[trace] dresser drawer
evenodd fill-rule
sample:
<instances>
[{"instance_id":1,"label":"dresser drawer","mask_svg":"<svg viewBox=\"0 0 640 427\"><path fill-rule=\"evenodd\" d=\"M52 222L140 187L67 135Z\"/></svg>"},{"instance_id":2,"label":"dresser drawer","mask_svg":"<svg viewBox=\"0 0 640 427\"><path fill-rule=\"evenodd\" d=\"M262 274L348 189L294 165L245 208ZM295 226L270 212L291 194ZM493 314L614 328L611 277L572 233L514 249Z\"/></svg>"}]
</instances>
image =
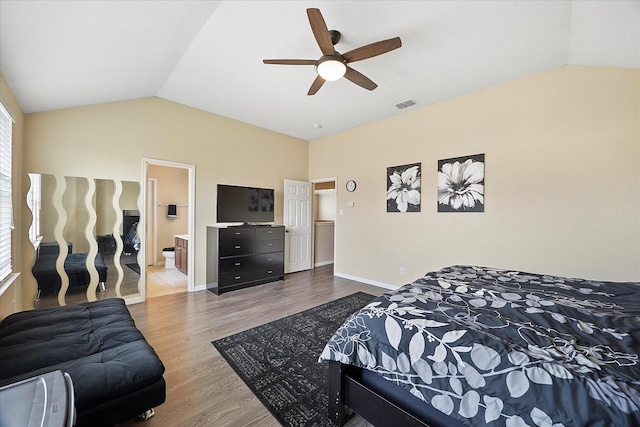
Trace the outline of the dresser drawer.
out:
<instances>
[{"instance_id":1,"label":"dresser drawer","mask_svg":"<svg viewBox=\"0 0 640 427\"><path fill-rule=\"evenodd\" d=\"M284 242L281 238L280 240L264 240L256 241L255 253L260 254L274 252L282 252L284 249Z\"/></svg>"},{"instance_id":2,"label":"dresser drawer","mask_svg":"<svg viewBox=\"0 0 640 427\"><path fill-rule=\"evenodd\" d=\"M221 257L237 256L242 255L251 255L255 253L255 241L225 241L220 243L219 252Z\"/></svg>"},{"instance_id":3,"label":"dresser drawer","mask_svg":"<svg viewBox=\"0 0 640 427\"><path fill-rule=\"evenodd\" d=\"M220 236L220 241L250 241L255 239L255 229L251 227L229 227L227 228L222 228L219 230Z\"/></svg>"},{"instance_id":4,"label":"dresser drawer","mask_svg":"<svg viewBox=\"0 0 640 427\"><path fill-rule=\"evenodd\" d=\"M283 252L275 252L277 253L272 253L257 255L253 257L254 267L262 271L272 269L283 270L283 263L284 257Z\"/></svg>"},{"instance_id":5,"label":"dresser drawer","mask_svg":"<svg viewBox=\"0 0 640 427\"><path fill-rule=\"evenodd\" d=\"M256 240L261 240L282 239L284 236L284 227L280 226L278 227L259 227L255 229L256 236Z\"/></svg>"},{"instance_id":6,"label":"dresser drawer","mask_svg":"<svg viewBox=\"0 0 640 427\"><path fill-rule=\"evenodd\" d=\"M270 277L274 277L283 276L284 274L284 268L282 264L278 265L275 265L271 267L267 267L261 268L259 269L259 273L260 277L264 277L265 278Z\"/></svg>"},{"instance_id":7,"label":"dresser drawer","mask_svg":"<svg viewBox=\"0 0 640 427\"><path fill-rule=\"evenodd\" d=\"M237 284L248 282L255 280L259 277L255 269L245 269L245 270L233 272L219 274L218 279L218 286L222 287Z\"/></svg>"},{"instance_id":8,"label":"dresser drawer","mask_svg":"<svg viewBox=\"0 0 640 427\"><path fill-rule=\"evenodd\" d=\"M274 277L283 276L284 274L283 253L276 253L274 254L268 254L258 255L254 258L256 263L254 267L257 275L262 278Z\"/></svg>"},{"instance_id":9,"label":"dresser drawer","mask_svg":"<svg viewBox=\"0 0 640 427\"><path fill-rule=\"evenodd\" d=\"M242 270L252 268L255 264L253 257L249 256L241 256L239 257L232 257L221 259L219 261L219 270L220 274L227 273L233 273Z\"/></svg>"}]
</instances>

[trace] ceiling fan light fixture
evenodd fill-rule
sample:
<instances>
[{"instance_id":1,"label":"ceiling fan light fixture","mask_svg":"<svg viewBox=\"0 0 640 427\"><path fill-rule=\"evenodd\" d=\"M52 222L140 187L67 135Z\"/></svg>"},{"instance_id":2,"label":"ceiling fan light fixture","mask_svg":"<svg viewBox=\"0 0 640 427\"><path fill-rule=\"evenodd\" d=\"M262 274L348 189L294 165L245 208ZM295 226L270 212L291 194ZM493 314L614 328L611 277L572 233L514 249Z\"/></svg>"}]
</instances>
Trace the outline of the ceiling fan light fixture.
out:
<instances>
[{"instance_id":1,"label":"ceiling fan light fixture","mask_svg":"<svg viewBox=\"0 0 640 427\"><path fill-rule=\"evenodd\" d=\"M328 55L322 57L318 62L316 66L316 71L320 77L328 81L335 81L343 77L346 72L347 66L344 60L338 55Z\"/></svg>"},{"instance_id":2,"label":"ceiling fan light fixture","mask_svg":"<svg viewBox=\"0 0 640 427\"><path fill-rule=\"evenodd\" d=\"M367 77L350 67L351 63L381 55L401 47L402 43L399 37L383 40L359 47L342 54L336 51L334 46L340 41L341 35L339 31L329 30L319 9L315 8L307 8L307 14L314 37L323 55L319 60L303 59L264 59L262 63L278 65L314 65L317 74L306 95L315 95L326 81L336 81L343 77L355 84L372 92L378 85Z\"/></svg>"}]
</instances>

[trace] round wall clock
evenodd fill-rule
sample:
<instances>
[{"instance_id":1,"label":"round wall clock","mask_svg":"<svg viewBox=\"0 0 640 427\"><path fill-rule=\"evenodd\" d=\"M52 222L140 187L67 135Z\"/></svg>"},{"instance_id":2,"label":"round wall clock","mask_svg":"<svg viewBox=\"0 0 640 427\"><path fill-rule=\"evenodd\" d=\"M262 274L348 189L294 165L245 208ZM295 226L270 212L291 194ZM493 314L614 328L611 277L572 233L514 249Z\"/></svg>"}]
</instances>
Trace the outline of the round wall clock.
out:
<instances>
[{"instance_id":1,"label":"round wall clock","mask_svg":"<svg viewBox=\"0 0 640 427\"><path fill-rule=\"evenodd\" d=\"M346 188L349 192L353 192L356 188L356 182L353 180L348 180L346 184Z\"/></svg>"}]
</instances>

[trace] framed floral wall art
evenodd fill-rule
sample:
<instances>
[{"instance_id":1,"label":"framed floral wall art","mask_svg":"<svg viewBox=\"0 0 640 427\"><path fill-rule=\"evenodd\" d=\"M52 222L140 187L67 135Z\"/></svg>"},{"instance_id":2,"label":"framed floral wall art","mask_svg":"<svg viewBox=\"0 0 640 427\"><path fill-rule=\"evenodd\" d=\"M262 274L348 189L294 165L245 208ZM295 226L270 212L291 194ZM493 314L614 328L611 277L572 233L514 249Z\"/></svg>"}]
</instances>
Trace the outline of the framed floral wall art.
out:
<instances>
[{"instance_id":1,"label":"framed floral wall art","mask_svg":"<svg viewBox=\"0 0 640 427\"><path fill-rule=\"evenodd\" d=\"M387 167L387 212L420 212L421 200L421 164L418 163L404 165L391 167Z\"/></svg>"},{"instance_id":2,"label":"framed floral wall art","mask_svg":"<svg viewBox=\"0 0 640 427\"><path fill-rule=\"evenodd\" d=\"M484 174L485 154L477 154L468 156L439 160L438 163L437 195L438 207L438 212L484 212Z\"/></svg>"}]
</instances>

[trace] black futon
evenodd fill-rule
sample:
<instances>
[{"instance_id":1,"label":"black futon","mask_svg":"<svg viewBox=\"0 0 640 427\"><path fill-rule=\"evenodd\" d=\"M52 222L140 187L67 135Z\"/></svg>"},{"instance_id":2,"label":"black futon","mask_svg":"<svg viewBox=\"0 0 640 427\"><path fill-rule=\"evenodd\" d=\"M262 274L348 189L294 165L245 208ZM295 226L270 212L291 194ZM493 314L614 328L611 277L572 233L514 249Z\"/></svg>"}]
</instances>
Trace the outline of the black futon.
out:
<instances>
[{"instance_id":1,"label":"black futon","mask_svg":"<svg viewBox=\"0 0 640 427\"><path fill-rule=\"evenodd\" d=\"M123 300L114 298L69 306L35 310L16 313L5 318L0 324L0 385L8 384L19 380L55 370L67 372L73 381L76 415L76 427L89 426L112 426L144 413L165 401L164 367L158 356L137 328Z\"/></svg>"}]
</instances>

